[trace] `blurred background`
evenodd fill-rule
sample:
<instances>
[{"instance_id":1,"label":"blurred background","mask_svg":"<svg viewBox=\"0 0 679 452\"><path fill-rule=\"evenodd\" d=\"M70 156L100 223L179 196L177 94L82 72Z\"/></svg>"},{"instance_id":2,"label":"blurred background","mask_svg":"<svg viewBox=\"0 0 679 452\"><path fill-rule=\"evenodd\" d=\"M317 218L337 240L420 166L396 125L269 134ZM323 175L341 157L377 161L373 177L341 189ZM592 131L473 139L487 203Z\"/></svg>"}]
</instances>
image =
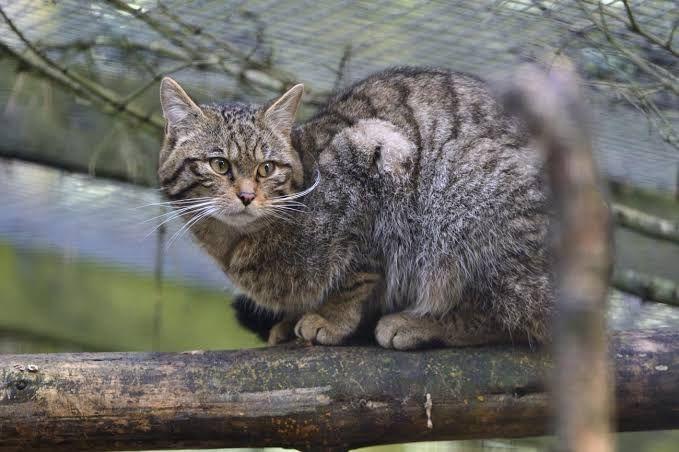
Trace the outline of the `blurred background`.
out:
<instances>
[{"instance_id":1,"label":"blurred background","mask_svg":"<svg viewBox=\"0 0 679 452\"><path fill-rule=\"evenodd\" d=\"M237 324L229 302L233 291L227 279L185 234L177 234L181 223L162 223L155 173L163 125L158 102L158 82L165 74L174 76L198 102L227 99L262 103L299 81L308 88L301 117L310 115L329 93L382 68L401 64L443 66L499 81L524 61L538 62L547 67L562 54L574 61L587 86L599 164L616 214L616 270L610 295L609 323L612 329L679 328L679 56L679 8L674 0L596 1L585 0L351 1L247 1L0 0L0 354L67 351L224 349L262 346L260 339ZM544 450L550 439L530 439L403 445L387 449L498 450ZM679 432L650 432L619 435L620 451L677 451Z\"/></svg>"}]
</instances>

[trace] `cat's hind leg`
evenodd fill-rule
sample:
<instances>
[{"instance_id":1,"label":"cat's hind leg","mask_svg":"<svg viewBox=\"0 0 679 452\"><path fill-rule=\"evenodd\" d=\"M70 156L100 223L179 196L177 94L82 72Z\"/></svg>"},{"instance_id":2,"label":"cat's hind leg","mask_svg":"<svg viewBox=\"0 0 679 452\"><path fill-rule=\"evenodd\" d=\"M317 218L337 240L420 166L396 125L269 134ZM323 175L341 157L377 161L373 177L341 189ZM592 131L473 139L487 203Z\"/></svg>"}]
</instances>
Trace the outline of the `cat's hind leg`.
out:
<instances>
[{"instance_id":1,"label":"cat's hind leg","mask_svg":"<svg viewBox=\"0 0 679 452\"><path fill-rule=\"evenodd\" d=\"M342 288L332 293L324 303L311 313L304 314L297 323L294 331L297 336L314 344L331 345L337 345L342 344L355 335L363 323L378 307L377 302L373 300L382 280L381 276L375 273L356 273L343 284Z\"/></svg>"},{"instance_id":2,"label":"cat's hind leg","mask_svg":"<svg viewBox=\"0 0 679 452\"><path fill-rule=\"evenodd\" d=\"M379 321L375 330L376 340L382 347L403 350L407 350L439 346L470 346L512 342L512 337L497 323L490 318L487 313L479 312L452 312L442 317L438 318L428 315L421 315L408 311L403 311L383 316Z\"/></svg>"}]
</instances>

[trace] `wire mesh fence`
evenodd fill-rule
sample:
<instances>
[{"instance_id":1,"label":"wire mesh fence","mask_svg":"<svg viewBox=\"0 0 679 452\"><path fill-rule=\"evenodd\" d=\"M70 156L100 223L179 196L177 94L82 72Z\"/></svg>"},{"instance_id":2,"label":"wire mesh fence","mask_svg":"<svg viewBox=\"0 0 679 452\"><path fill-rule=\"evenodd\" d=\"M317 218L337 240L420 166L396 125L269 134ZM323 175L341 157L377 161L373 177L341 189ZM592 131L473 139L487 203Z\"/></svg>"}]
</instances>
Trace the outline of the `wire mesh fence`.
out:
<instances>
[{"instance_id":1,"label":"wire mesh fence","mask_svg":"<svg viewBox=\"0 0 679 452\"><path fill-rule=\"evenodd\" d=\"M566 54L576 62L591 88L599 162L611 179L667 192L676 191L679 160L676 131L679 103L677 99L676 56L678 9L673 1L596 2L587 0L543 1L528 0L431 1L228 1L84 1L3 0L0 45L6 60L0 73L0 98L7 126L0 152L152 184L161 123L158 113L157 82L166 73L180 79L197 98L263 101L298 80L307 84L309 111L331 91L382 68L403 64L443 66L493 79L501 77L523 61L540 61L547 66L558 54ZM126 118L149 127L138 128L119 121ZM76 101L68 92L77 90Z\"/></svg>"},{"instance_id":2,"label":"wire mesh fence","mask_svg":"<svg viewBox=\"0 0 679 452\"><path fill-rule=\"evenodd\" d=\"M609 180L671 194L679 193L679 84L677 59L679 7L671 0L596 0L341 1L99 0L0 0L0 156L13 157L153 186L163 121L158 106L157 84L164 74L177 78L197 100L266 101L299 81L308 88L302 115L310 115L329 93L382 68L398 65L442 66L498 81L523 62L536 61L548 67L563 54L575 62L589 89L599 165ZM9 285L0 333L10 327L10 340L27 325L44 336L81 347L175 349L196 344L243 347L259 343L232 325L223 333L228 285L222 274L185 236L168 248L165 244L178 228L176 224L153 231L155 211L134 209L159 200L158 191L53 171L0 158L0 266ZM676 281L679 245L617 228L617 267ZM615 328L676 327L679 316L671 304L647 303L631 294L612 290L608 324ZM677 206L657 212L659 205L642 207L675 223L679 221ZM117 270L80 267L86 260L113 265ZM626 200L639 209L645 197ZM213 292L184 289L185 282ZM121 268L142 277L117 276ZM44 293L54 296L54 304L43 300ZM35 314L26 321L25 310Z\"/></svg>"}]
</instances>

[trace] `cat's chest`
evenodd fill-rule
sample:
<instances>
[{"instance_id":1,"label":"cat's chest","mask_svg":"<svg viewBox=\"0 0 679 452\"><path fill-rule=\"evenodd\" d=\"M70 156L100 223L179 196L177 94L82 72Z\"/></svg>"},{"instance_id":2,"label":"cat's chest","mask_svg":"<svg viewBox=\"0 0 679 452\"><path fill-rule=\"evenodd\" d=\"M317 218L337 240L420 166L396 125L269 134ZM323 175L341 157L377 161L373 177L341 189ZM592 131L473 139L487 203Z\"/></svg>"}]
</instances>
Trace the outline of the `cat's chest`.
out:
<instances>
[{"instance_id":1,"label":"cat's chest","mask_svg":"<svg viewBox=\"0 0 679 452\"><path fill-rule=\"evenodd\" d=\"M276 241L275 238L268 240L264 237L257 237L246 237L238 241L234 246L230 254L226 268L227 271L231 277L237 277L248 273L257 272L266 272L272 265L272 253L276 251L272 245L272 241Z\"/></svg>"}]
</instances>

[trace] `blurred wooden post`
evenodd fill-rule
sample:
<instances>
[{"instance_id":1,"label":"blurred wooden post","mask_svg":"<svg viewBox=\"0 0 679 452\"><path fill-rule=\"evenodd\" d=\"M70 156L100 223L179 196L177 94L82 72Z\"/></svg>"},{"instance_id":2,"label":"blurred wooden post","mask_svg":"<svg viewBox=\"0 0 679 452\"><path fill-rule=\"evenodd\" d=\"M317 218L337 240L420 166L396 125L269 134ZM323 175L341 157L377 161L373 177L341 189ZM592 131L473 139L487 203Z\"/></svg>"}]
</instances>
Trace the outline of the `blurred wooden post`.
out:
<instances>
[{"instance_id":1,"label":"blurred wooden post","mask_svg":"<svg viewBox=\"0 0 679 452\"><path fill-rule=\"evenodd\" d=\"M566 69L558 69L547 75L533 67L525 67L518 75L507 97L508 106L517 110L525 119L544 152L557 217L554 228L557 286L559 295L556 315L554 345L556 364L553 386L556 414L556 431L559 438L558 450L584 452L607 452L613 449L610 430L613 387L609 372L605 318L605 306L611 269L611 222L609 210L601 194L584 104L580 95L576 76Z\"/></svg>"}]
</instances>

